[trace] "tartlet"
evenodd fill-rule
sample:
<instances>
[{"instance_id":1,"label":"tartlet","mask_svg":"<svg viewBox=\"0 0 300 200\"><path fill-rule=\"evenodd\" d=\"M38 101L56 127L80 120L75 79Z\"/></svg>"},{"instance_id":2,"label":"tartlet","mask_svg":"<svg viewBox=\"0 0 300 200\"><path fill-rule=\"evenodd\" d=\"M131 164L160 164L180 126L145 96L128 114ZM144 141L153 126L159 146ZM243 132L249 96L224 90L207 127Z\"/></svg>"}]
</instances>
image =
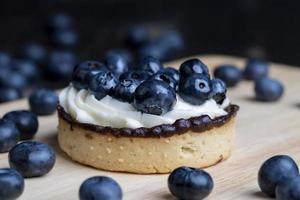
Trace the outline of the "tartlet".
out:
<instances>
[{"instance_id":1,"label":"tartlet","mask_svg":"<svg viewBox=\"0 0 300 200\"><path fill-rule=\"evenodd\" d=\"M72 114L67 111L61 101L57 108L59 117L58 134L58 139L61 149L74 160L80 163L104 170L145 174L160 173L168 173L180 166L186 166L198 168L207 167L218 163L226 159L230 156L235 144L235 137L236 115L239 108L237 105L229 104L224 109L227 114L213 118L205 114L184 119L179 117L172 123L167 124L163 123L150 127L113 127L106 124L93 123L76 119Z\"/></svg>"},{"instance_id":2,"label":"tartlet","mask_svg":"<svg viewBox=\"0 0 300 200\"><path fill-rule=\"evenodd\" d=\"M230 105L227 109L230 114L212 120L206 116L197 117L186 120L177 120L174 124L157 126L152 128L122 129L117 129L90 124L82 123L75 120L58 105L59 116L58 139L60 147L75 161L101 169L112 171L117 171L137 173L167 173L178 167L183 165L198 168L207 167L216 164L229 157L234 146L235 140L235 125L236 121L235 117L238 109L237 105Z\"/></svg>"}]
</instances>

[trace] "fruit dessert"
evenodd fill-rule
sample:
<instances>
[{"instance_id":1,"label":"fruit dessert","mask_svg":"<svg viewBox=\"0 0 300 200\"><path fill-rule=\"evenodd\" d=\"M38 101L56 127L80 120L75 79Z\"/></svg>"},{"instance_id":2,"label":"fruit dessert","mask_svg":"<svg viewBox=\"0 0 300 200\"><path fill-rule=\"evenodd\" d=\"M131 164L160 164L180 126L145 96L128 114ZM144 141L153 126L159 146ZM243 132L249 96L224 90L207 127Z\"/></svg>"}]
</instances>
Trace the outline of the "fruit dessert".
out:
<instances>
[{"instance_id":1,"label":"fruit dessert","mask_svg":"<svg viewBox=\"0 0 300 200\"><path fill-rule=\"evenodd\" d=\"M152 57L147 57L136 67L130 67L125 56L114 56L105 65L96 61L85 61L80 63L75 67L70 85L61 92L59 99L58 112L59 116L58 139L61 149L69 155L75 161L101 169L112 171L118 171L136 173L167 173L182 165L198 168L202 168L216 164L230 156L234 145L236 116L239 107L230 103L226 95L226 86L223 81L210 77L207 66L198 59L190 59L181 64L179 71L173 68L164 68L158 60Z\"/></svg>"}]
</instances>

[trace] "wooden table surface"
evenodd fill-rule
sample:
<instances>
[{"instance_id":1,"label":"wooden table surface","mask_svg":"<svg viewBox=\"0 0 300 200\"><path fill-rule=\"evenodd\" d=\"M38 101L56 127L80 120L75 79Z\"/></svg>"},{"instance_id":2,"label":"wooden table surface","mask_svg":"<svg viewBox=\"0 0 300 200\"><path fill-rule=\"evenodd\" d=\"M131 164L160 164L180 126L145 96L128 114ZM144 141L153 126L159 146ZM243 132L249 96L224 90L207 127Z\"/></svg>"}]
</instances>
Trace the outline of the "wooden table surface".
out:
<instances>
[{"instance_id":1,"label":"wooden table surface","mask_svg":"<svg viewBox=\"0 0 300 200\"><path fill-rule=\"evenodd\" d=\"M229 96L232 102L238 104L241 108L238 114L237 135L236 148L231 158L215 166L206 169L213 177L215 184L213 192L207 199L221 200L227 200L240 199L244 200L251 199L267 199L259 190L257 183L257 176L258 170L264 160L272 156L278 154L287 154L291 156L300 164L300 68L285 66L281 64L271 64L271 77L274 77L282 81L285 87L285 93L283 97L279 102L273 103L267 103L257 102L253 100L253 82L243 82L237 87L229 90ZM35 140L46 142L55 148L57 155L57 161L55 167L48 175L39 178L25 179L25 190L20 200L71 200L78 199L78 190L80 185L86 178L97 175L104 175L109 176L118 181L123 189L125 200L170 200L175 199L170 195L167 185L167 179L168 175L138 175L122 173L115 173L102 171L78 164L72 161L59 149L56 135L57 119L56 115L45 117L39 117L40 127ZM212 67L218 64L231 63L243 67L245 60L240 58L216 55L200 56L206 64ZM23 100L0 105L0 116L4 115L6 112L17 109L27 108L27 100ZM8 167L7 154L0 154L0 168L4 167ZM167 64L177 68L182 61L177 61Z\"/></svg>"}]
</instances>

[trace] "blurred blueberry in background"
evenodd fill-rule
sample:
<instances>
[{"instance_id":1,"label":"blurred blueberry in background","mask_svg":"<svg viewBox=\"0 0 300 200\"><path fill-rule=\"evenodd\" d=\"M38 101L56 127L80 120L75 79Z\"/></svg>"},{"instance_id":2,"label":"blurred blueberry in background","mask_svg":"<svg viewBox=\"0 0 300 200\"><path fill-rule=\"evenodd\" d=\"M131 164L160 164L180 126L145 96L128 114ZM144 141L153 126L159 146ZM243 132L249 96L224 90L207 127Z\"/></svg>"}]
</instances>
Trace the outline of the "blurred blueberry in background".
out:
<instances>
[{"instance_id":1,"label":"blurred blueberry in background","mask_svg":"<svg viewBox=\"0 0 300 200\"><path fill-rule=\"evenodd\" d=\"M74 47L78 44L78 40L79 40L78 36L76 32L72 30L64 30L62 31L55 31L52 36L52 41L54 45L54 46L64 48L70 48Z\"/></svg>"},{"instance_id":2,"label":"blurred blueberry in background","mask_svg":"<svg viewBox=\"0 0 300 200\"><path fill-rule=\"evenodd\" d=\"M17 89L22 90L26 89L29 85L29 81L26 77L25 75L20 72L14 71L12 71L8 73L7 77L0 81L3 81L0 84L0 85L4 87L13 88Z\"/></svg>"},{"instance_id":3,"label":"blurred blueberry in background","mask_svg":"<svg viewBox=\"0 0 300 200\"><path fill-rule=\"evenodd\" d=\"M184 43L182 35L179 32L175 31L168 31L144 46L142 46L139 52L140 59L141 58L145 58L143 57L151 56L161 60L162 61L166 61L172 58L174 58L181 53L184 48Z\"/></svg>"},{"instance_id":4,"label":"blurred blueberry in background","mask_svg":"<svg viewBox=\"0 0 300 200\"><path fill-rule=\"evenodd\" d=\"M75 54L70 51L60 50L55 50L51 52L50 52L49 56L48 61L44 75L46 79L54 81L67 82L70 80L72 73L74 67L77 61Z\"/></svg>"},{"instance_id":5,"label":"blurred blueberry in background","mask_svg":"<svg viewBox=\"0 0 300 200\"><path fill-rule=\"evenodd\" d=\"M6 53L8 52L0 51L0 66L1 68L5 67L9 67L10 63L11 63L11 59L12 59L10 55L11 54Z\"/></svg>"},{"instance_id":6,"label":"blurred blueberry in background","mask_svg":"<svg viewBox=\"0 0 300 200\"><path fill-rule=\"evenodd\" d=\"M37 65L32 61L31 60L19 59L15 59L12 61L11 68L12 70L16 72L18 72L23 75L27 78L28 82L32 83L38 78L39 74L39 69Z\"/></svg>"},{"instance_id":7,"label":"blurred blueberry in background","mask_svg":"<svg viewBox=\"0 0 300 200\"><path fill-rule=\"evenodd\" d=\"M111 57L113 57L115 55L119 55L125 59L128 64L132 65L134 61L134 57L130 51L126 49L114 48L115 49L111 49L107 51L105 56L106 58Z\"/></svg>"},{"instance_id":8,"label":"blurred blueberry in background","mask_svg":"<svg viewBox=\"0 0 300 200\"><path fill-rule=\"evenodd\" d=\"M0 103L16 100L21 98L22 96L22 92L19 90L14 88L4 87L0 87Z\"/></svg>"},{"instance_id":9,"label":"blurred blueberry in background","mask_svg":"<svg viewBox=\"0 0 300 200\"><path fill-rule=\"evenodd\" d=\"M137 25L129 28L126 38L126 41L128 45L134 48L140 47L148 42L149 42L150 38L149 30L144 26L142 25Z\"/></svg>"},{"instance_id":10,"label":"blurred blueberry in background","mask_svg":"<svg viewBox=\"0 0 300 200\"><path fill-rule=\"evenodd\" d=\"M20 55L22 58L32 60L32 61L40 63L44 61L47 55L47 51L46 51L45 47L38 43L32 42L27 42L21 47L20 51Z\"/></svg>"},{"instance_id":11,"label":"blurred blueberry in background","mask_svg":"<svg viewBox=\"0 0 300 200\"><path fill-rule=\"evenodd\" d=\"M53 13L48 17L48 21L47 23L48 29L50 32L57 31L63 31L72 29L74 26L74 22L72 17L67 14L63 12L56 12L58 13Z\"/></svg>"}]
</instances>

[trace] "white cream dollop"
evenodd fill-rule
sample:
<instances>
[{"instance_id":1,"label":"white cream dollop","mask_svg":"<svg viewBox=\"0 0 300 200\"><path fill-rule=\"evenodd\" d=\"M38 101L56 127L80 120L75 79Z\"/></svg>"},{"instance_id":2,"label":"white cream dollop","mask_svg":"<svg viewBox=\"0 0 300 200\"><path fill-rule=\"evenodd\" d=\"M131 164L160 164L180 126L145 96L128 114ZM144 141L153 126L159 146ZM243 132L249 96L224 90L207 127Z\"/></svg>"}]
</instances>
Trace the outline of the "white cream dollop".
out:
<instances>
[{"instance_id":1,"label":"white cream dollop","mask_svg":"<svg viewBox=\"0 0 300 200\"><path fill-rule=\"evenodd\" d=\"M62 90L59 96L60 105L64 108L65 111L78 121L84 123L88 123L117 128L128 128L151 127L162 124L172 124L178 119L182 118L186 119L197 116L206 115L213 119L220 116L226 115L228 113L223 109L229 105L229 101L227 97L222 105L218 105L213 99L208 100L203 104L199 106L190 104L184 101L177 95L177 101L173 109L167 113L161 116L143 113L137 110L129 103L119 101L109 96L105 97L99 101L90 93L86 90L82 90L78 91L71 85Z\"/></svg>"}]
</instances>

